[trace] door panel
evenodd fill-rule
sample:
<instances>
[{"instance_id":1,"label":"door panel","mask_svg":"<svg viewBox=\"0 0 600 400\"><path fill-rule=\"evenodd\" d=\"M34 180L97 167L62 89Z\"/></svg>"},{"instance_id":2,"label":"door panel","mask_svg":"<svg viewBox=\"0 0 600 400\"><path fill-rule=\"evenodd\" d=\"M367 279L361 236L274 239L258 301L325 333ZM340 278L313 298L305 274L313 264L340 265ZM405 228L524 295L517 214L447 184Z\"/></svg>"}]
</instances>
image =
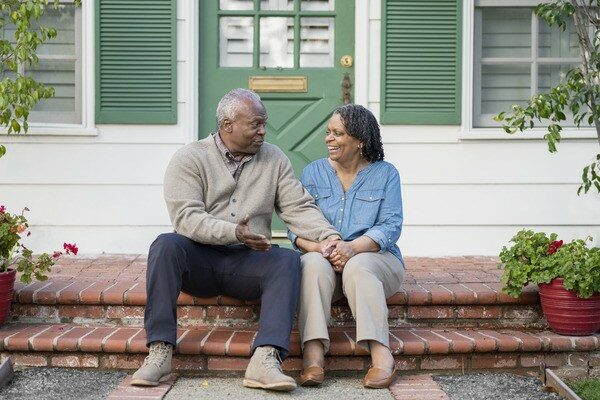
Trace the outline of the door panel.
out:
<instances>
[{"instance_id":1,"label":"door panel","mask_svg":"<svg viewBox=\"0 0 600 400\"><path fill-rule=\"evenodd\" d=\"M201 19L200 28L200 78L199 138L205 137L216 130L216 107L221 95L236 87L249 88L250 77L268 77L275 78L296 77L296 81L306 79L306 91L300 91L290 86L287 92L274 84L269 91L257 91L263 100L269 115L266 140L280 147L291 160L297 177L305 165L314 160L326 156L324 137L327 122L333 109L342 104L342 81L347 73L346 81L353 82L353 66L341 66L340 60L344 55L354 56L354 0L202 0L200 4ZM285 230L283 224L275 217L273 231Z\"/></svg>"}]
</instances>

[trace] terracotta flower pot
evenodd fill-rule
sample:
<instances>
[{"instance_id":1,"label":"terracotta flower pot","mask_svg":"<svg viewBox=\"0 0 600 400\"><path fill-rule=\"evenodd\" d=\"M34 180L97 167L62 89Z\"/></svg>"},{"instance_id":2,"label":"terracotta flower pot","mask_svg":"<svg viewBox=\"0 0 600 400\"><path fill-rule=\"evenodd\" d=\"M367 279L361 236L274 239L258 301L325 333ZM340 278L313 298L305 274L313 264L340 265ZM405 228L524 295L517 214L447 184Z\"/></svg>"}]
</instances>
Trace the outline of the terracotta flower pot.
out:
<instances>
[{"instance_id":1,"label":"terracotta flower pot","mask_svg":"<svg viewBox=\"0 0 600 400\"><path fill-rule=\"evenodd\" d=\"M16 273L16 270L10 269L6 272L0 272L0 326L4 323L9 313L11 304L13 297L14 285Z\"/></svg>"},{"instance_id":2,"label":"terracotta flower pot","mask_svg":"<svg viewBox=\"0 0 600 400\"><path fill-rule=\"evenodd\" d=\"M600 329L600 293L595 293L591 297L583 299L578 297L574 292L564 288L562 278L557 278L546 284L539 284L539 290L541 303L544 314L552 331L558 334L580 336L589 335L593 334Z\"/></svg>"}]
</instances>

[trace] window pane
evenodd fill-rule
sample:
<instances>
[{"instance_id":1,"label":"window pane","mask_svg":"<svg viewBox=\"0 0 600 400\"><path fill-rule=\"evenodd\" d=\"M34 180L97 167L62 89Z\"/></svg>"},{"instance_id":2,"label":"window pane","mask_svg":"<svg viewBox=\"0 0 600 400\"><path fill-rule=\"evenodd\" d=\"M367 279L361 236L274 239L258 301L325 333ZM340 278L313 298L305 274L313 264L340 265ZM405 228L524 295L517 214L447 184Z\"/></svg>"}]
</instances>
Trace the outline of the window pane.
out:
<instances>
[{"instance_id":1,"label":"window pane","mask_svg":"<svg viewBox=\"0 0 600 400\"><path fill-rule=\"evenodd\" d=\"M222 17L220 20L220 37L219 41L220 59L220 67L252 67L253 63L253 17Z\"/></svg>"},{"instance_id":2,"label":"window pane","mask_svg":"<svg viewBox=\"0 0 600 400\"><path fill-rule=\"evenodd\" d=\"M492 7L482 9L482 57L530 57L531 51L531 19L532 11L528 8L500 8Z\"/></svg>"},{"instance_id":3,"label":"window pane","mask_svg":"<svg viewBox=\"0 0 600 400\"><path fill-rule=\"evenodd\" d=\"M568 57L579 57L578 39L572 22L569 18L566 31L563 31L555 26L555 27L550 28L544 20L538 19L539 27L539 47L538 52L540 57L559 57L563 58Z\"/></svg>"},{"instance_id":4,"label":"window pane","mask_svg":"<svg viewBox=\"0 0 600 400\"><path fill-rule=\"evenodd\" d=\"M332 11L335 9L334 0L301 0L301 10L320 11Z\"/></svg>"},{"instance_id":5,"label":"window pane","mask_svg":"<svg viewBox=\"0 0 600 400\"><path fill-rule=\"evenodd\" d=\"M37 82L54 87L55 91L55 95L53 98L41 100L36 106L34 111L50 111L75 112L75 61L40 61L38 65L28 68L26 72L32 76Z\"/></svg>"},{"instance_id":6,"label":"window pane","mask_svg":"<svg viewBox=\"0 0 600 400\"><path fill-rule=\"evenodd\" d=\"M275 67L288 68L293 68L294 35L293 28L293 18L281 17L265 17L260 19L260 67L277 68Z\"/></svg>"},{"instance_id":7,"label":"window pane","mask_svg":"<svg viewBox=\"0 0 600 400\"><path fill-rule=\"evenodd\" d=\"M334 47L334 18L329 17L325 18L311 17L313 18L301 18L301 28L300 59L300 67L333 67Z\"/></svg>"},{"instance_id":8,"label":"window pane","mask_svg":"<svg viewBox=\"0 0 600 400\"><path fill-rule=\"evenodd\" d=\"M540 64L538 67L538 92L549 92L551 88L565 81L567 72L577 66L573 64L553 65L546 65Z\"/></svg>"},{"instance_id":9,"label":"window pane","mask_svg":"<svg viewBox=\"0 0 600 400\"><path fill-rule=\"evenodd\" d=\"M254 4L254 0L220 0L220 10L253 10Z\"/></svg>"},{"instance_id":10,"label":"window pane","mask_svg":"<svg viewBox=\"0 0 600 400\"><path fill-rule=\"evenodd\" d=\"M261 0L260 6L261 10L293 10L294 2L293 0Z\"/></svg>"},{"instance_id":11,"label":"window pane","mask_svg":"<svg viewBox=\"0 0 600 400\"><path fill-rule=\"evenodd\" d=\"M75 55L75 8L71 5L66 6L61 6L56 9L52 6L46 7L42 16L39 20L32 19L32 28L37 29L41 26L57 28L57 35L54 39L50 39L43 45L38 48L38 55Z\"/></svg>"},{"instance_id":12,"label":"window pane","mask_svg":"<svg viewBox=\"0 0 600 400\"><path fill-rule=\"evenodd\" d=\"M496 114L502 111L509 110L513 104L524 104L531 96L531 92L530 65L483 65L481 80L482 84L481 91L481 110L482 114Z\"/></svg>"}]
</instances>

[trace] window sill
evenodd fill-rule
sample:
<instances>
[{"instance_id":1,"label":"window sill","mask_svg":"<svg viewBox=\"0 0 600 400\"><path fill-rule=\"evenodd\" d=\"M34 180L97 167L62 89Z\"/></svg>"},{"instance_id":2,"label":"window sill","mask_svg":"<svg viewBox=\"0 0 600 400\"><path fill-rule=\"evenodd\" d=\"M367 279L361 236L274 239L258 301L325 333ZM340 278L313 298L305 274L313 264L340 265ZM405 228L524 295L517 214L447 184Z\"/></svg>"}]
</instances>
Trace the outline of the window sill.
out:
<instances>
[{"instance_id":1,"label":"window sill","mask_svg":"<svg viewBox=\"0 0 600 400\"><path fill-rule=\"evenodd\" d=\"M98 131L96 128L92 128L76 125L36 125L30 124L29 131L25 134L7 134L5 129L1 129L0 133L3 137L3 141L7 140L10 141L17 140L26 136L47 137L94 137L98 136Z\"/></svg>"},{"instance_id":2,"label":"window sill","mask_svg":"<svg viewBox=\"0 0 600 400\"><path fill-rule=\"evenodd\" d=\"M494 140L512 140L516 139L519 140L542 139L547 132L547 130L543 128L536 128L527 130L523 132L518 132L511 134L504 132L502 128L471 128L473 129L462 131L460 134L459 139L464 140L483 140L487 139ZM580 129L572 128L564 128L561 134L562 140L577 139L597 139L597 135L595 129L591 128Z\"/></svg>"}]
</instances>

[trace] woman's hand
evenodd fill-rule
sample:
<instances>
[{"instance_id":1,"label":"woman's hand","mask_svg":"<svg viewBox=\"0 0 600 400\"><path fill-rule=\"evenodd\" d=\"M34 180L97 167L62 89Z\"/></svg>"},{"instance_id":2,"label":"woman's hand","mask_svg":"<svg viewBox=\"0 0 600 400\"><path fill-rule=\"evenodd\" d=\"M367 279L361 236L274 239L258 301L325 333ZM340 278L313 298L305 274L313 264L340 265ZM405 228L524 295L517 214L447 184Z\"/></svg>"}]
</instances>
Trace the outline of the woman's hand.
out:
<instances>
[{"instance_id":1,"label":"woman's hand","mask_svg":"<svg viewBox=\"0 0 600 400\"><path fill-rule=\"evenodd\" d=\"M346 264L350 258L357 254L352 242L346 242L341 240L336 243L336 247L328 258L328 260L331 264L335 272L342 272Z\"/></svg>"},{"instance_id":2,"label":"woman's hand","mask_svg":"<svg viewBox=\"0 0 600 400\"><path fill-rule=\"evenodd\" d=\"M342 239L338 236L330 236L330 237L318 243L319 247L318 253L319 252L324 256L322 257L328 258L335 249L337 243Z\"/></svg>"}]
</instances>

